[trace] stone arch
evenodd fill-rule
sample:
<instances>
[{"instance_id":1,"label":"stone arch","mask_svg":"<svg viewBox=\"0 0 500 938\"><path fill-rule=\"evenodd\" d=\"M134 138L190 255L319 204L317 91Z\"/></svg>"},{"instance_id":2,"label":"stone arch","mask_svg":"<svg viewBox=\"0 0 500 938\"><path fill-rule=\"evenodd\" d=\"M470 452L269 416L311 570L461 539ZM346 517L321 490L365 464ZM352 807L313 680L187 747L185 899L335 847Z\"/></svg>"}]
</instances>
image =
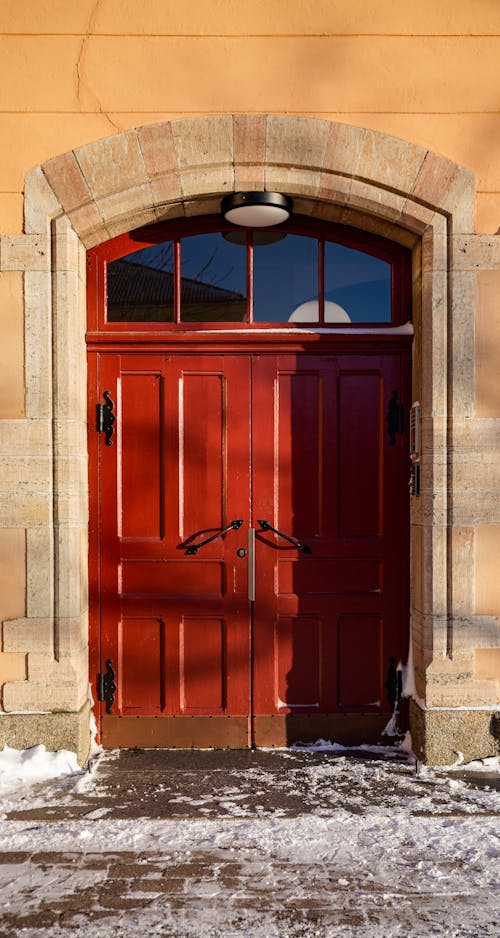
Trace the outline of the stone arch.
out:
<instances>
[{"instance_id":1,"label":"stone arch","mask_svg":"<svg viewBox=\"0 0 500 938\"><path fill-rule=\"evenodd\" d=\"M350 125L299 117L224 115L149 125L90 143L45 163L40 169L81 242L88 248L140 225L179 216L218 212L220 195L234 190L258 188L281 189L295 196L299 212L352 223L364 221L363 227L375 225L377 230L398 239L398 227L420 234L433 224L435 213L452 218L455 230L470 234L473 222L473 176L444 158L402 140Z\"/></svg>"},{"instance_id":2,"label":"stone arch","mask_svg":"<svg viewBox=\"0 0 500 938\"><path fill-rule=\"evenodd\" d=\"M455 637L453 627L453 584L449 576L453 547L450 531L451 478L449 459L451 427L470 416L473 404L473 271L487 246L473 235L474 175L445 158L413 144L360 127L322 120L274 115L219 115L148 125L93 142L50 160L26 175L24 236L2 239L1 268L25 270L26 354L26 453L43 454L43 510L40 522L27 530L28 588L26 619L4 623L4 649L28 651L28 680L4 686L5 710L59 710L74 715L82 734L87 726L87 524L85 318L85 249L134 228L169 218L218 212L221 196L232 190L269 188L293 195L297 212L364 228L404 244L414 250L415 342L415 393L422 402L424 441L424 491L413 511L413 619L418 695L425 698L425 669L435 656L453 655Z\"/></svg>"}]
</instances>

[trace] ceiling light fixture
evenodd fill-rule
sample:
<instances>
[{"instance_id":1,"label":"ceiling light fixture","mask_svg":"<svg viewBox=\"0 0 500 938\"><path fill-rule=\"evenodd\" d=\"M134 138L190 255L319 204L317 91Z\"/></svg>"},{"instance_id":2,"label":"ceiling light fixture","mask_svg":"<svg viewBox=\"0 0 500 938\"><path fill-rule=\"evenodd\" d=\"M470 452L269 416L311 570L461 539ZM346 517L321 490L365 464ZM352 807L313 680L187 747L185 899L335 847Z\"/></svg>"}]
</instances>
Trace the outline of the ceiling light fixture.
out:
<instances>
[{"instance_id":1,"label":"ceiling light fixture","mask_svg":"<svg viewBox=\"0 0 500 938\"><path fill-rule=\"evenodd\" d=\"M221 210L226 220L233 224L243 227L256 228L262 228L280 224L287 221L293 209L293 201L290 197L277 192L259 191L233 193L222 199Z\"/></svg>"}]
</instances>

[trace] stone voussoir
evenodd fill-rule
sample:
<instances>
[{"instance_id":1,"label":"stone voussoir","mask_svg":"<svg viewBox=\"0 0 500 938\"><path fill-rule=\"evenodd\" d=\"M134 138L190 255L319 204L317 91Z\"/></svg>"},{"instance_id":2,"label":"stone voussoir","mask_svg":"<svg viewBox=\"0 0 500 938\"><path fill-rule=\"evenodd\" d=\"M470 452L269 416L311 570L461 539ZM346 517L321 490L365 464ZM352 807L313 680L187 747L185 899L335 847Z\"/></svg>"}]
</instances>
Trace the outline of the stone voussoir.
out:
<instances>
[{"instance_id":1,"label":"stone voussoir","mask_svg":"<svg viewBox=\"0 0 500 938\"><path fill-rule=\"evenodd\" d=\"M57 198L66 212L73 210L91 201L92 195L73 151L69 151L42 164L42 170Z\"/></svg>"},{"instance_id":2,"label":"stone voussoir","mask_svg":"<svg viewBox=\"0 0 500 938\"><path fill-rule=\"evenodd\" d=\"M74 154L94 200L119 192L150 182L136 131L127 131L81 146L75 150Z\"/></svg>"}]
</instances>

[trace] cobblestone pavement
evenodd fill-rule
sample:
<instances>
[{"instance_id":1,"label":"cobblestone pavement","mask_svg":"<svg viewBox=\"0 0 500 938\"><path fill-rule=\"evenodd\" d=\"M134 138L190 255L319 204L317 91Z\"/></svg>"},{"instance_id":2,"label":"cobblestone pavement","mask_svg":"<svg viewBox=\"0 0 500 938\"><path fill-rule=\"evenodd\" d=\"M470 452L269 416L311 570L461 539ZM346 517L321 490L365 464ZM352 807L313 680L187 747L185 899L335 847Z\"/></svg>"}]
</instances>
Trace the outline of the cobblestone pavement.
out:
<instances>
[{"instance_id":1,"label":"cobblestone pavement","mask_svg":"<svg viewBox=\"0 0 500 938\"><path fill-rule=\"evenodd\" d=\"M4 846L0 856L0 936L103 936L234 936L406 936L445 935L470 938L500 935L500 800L497 776L480 776L479 788L464 777L420 773L397 750L389 761L371 752L194 752L124 751L100 756L90 775L35 786L29 796L19 796L0 824Z\"/></svg>"}]
</instances>

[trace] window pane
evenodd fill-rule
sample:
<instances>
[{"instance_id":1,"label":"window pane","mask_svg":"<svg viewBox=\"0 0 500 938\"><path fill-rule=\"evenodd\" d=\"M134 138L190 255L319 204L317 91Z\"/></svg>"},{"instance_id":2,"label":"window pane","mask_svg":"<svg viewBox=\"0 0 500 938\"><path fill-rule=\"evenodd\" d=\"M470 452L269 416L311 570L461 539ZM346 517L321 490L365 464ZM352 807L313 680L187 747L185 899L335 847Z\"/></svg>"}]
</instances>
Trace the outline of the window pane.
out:
<instances>
[{"instance_id":1,"label":"window pane","mask_svg":"<svg viewBox=\"0 0 500 938\"><path fill-rule=\"evenodd\" d=\"M313 238L291 235L287 235L284 239L274 243L254 247L254 301L253 320L261 322L288 322L295 311L305 302L317 299L317 241ZM301 317L298 312L294 319L301 322Z\"/></svg>"},{"instance_id":2,"label":"window pane","mask_svg":"<svg viewBox=\"0 0 500 938\"><path fill-rule=\"evenodd\" d=\"M331 242L325 242L325 322L350 321L356 323L391 322L391 264L359 251Z\"/></svg>"},{"instance_id":3,"label":"window pane","mask_svg":"<svg viewBox=\"0 0 500 938\"><path fill-rule=\"evenodd\" d=\"M181 242L181 321L186 322L245 322L247 317L246 284L246 245L235 244L225 240L220 232L184 238Z\"/></svg>"},{"instance_id":4,"label":"window pane","mask_svg":"<svg viewBox=\"0 0 500 938\"><path fill-rule=\"evenodd\" d=\"M174 256L173 243L169 241L139 250L107 265L107 321L112 322L173 322L173 274Z\"/></svg>"}]
</instances>

